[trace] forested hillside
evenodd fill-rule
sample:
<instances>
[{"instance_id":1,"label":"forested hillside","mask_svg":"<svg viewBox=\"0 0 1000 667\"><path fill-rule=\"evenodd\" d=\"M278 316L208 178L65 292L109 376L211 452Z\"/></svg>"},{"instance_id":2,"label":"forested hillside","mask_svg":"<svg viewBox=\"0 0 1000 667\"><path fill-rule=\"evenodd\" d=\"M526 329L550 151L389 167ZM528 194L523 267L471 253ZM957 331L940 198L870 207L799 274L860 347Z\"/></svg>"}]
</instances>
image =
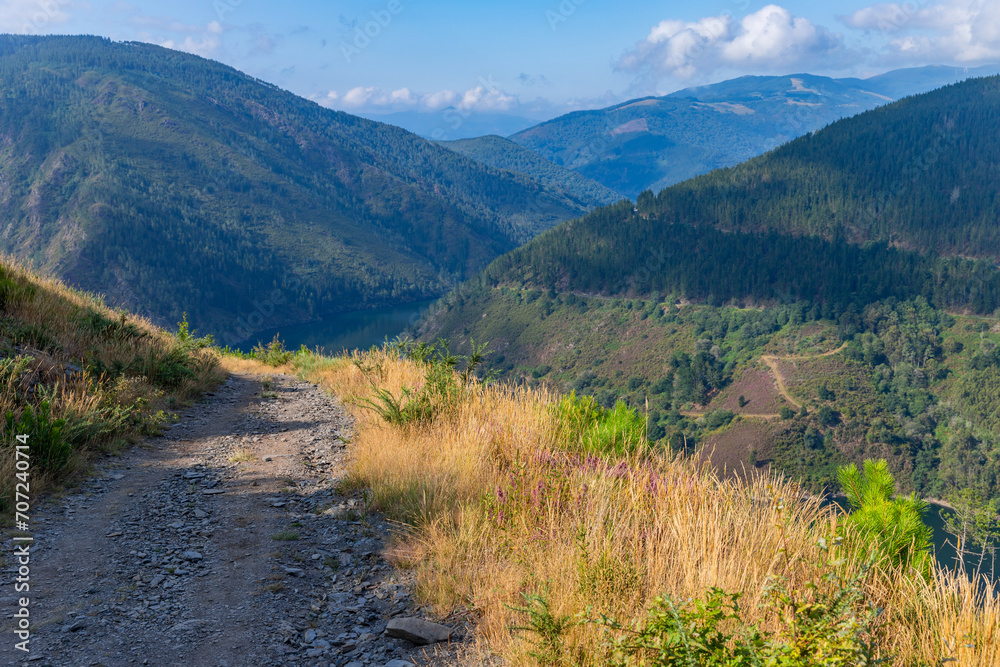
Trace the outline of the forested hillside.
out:
<instances>
[{"instance_id":1,"label":"forested hillside","mask_svg":"<svg viewBox=\"0 0 1000 667\"><path fill-rule=\"evenodd\" d=\"M815 301L831 314L891 296L902 298L922 295L938 306L987 313L1000 307L1000 284L993 260L1000 256L1000 232L995 167L1000 161L1000 141L993 130L1000 115L1000 76L957 84L845 120L735 168L717 171L664 190L657 196L644 192L635 208L627 203L601 209L553 230L494 262L481 278L489 285L511 284L613 295L647 295L655 291L711 303Z\"/></svg>"},{"instance_id":2,"label":"forested hillside","mask_svg":"<svg viewBox=\"0 0 1000 667\"><path fill-rule=\"evenodd\" d=\"M556 223L584 213L588 206L562 191L551 190L525 177L489 168L400 129L326 109L215 62L147 44L112 42L103 38L1 36L0 41L0 217L5 222L0 247L85 289L106 293L111 303L132 308L161 322L176 323L185 309L194 327L232 340L250 335L253 328L306 320L326 313L415 300L442 293L451 281L469 276L493 258Z\"/></svg>"},{"instance_id":3,"label":"forested hillside","mask_svg":"<svg viewBox=\"0 0 1000 667\"><path fill-rule=\"evenodd\" d=\"M647 198L641 207L653 222L686 222L710 225L729 231L772 231L797 235L813 234L858 243L875 240L923 252L994 260L1000 257L1000 211L996 186L1000 147L995 130L1000 118L1000 76L966 81L870 111L796 140L772 152L730 169L719 170L661 192L654 200Z\"/></svg>"},{"instance_id":4,"label":"forested hillside","mask_svg":"<svg viewBox=\"0 0 1000 667\"><path fill-rule=\"evenodd\" d=\"M817 491L835 489L836 466L874 456L887 459L908 488L939 498L968 492L981 501L1000 500L1000 440L996 437L1000 400L995 376L1000 360L1000 282L995 177L1000 141L995 132L1000 105L1000 77L969 81L847 119L747 163L639 197L636 207L625 201L561 225L497 260L425 318L420 334L426 341L441 336L468 350L472 340L491 343L493 367L505 377L593 395L605 407L622 400L648 412L650 437L708 455L730 469L770 465L795 475Z\"/></svg>"},{"instance_id":5,"label":"forested hillside","mask_svg":"<svg viewBox=\"0 0 1000 667\"><path fill-rule=\"evenodd\" d=\"M624 196L604 186L569 169L559 166L535 152L499 136L491 135L474 138L441 142L443 146L489 166L526 175L550 187L567 191L585 203L593 206L612 204L624 199Z\"/></svg>"}]
</instances>

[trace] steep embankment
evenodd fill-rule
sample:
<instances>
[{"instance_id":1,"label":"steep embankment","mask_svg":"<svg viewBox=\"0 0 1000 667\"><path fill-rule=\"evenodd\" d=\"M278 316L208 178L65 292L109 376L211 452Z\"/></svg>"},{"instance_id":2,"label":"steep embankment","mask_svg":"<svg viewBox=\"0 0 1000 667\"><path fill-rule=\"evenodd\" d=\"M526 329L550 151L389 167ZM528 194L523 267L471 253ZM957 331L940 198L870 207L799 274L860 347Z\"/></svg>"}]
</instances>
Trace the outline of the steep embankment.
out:
<instances>
[{"instance_id":1,"label":"steep embankment","mask_svg":"<svg viewBox=\"0 0 1000 667\"><path fill-rule=\"evenodd\" d=\"M418 587L437 608L475 614L479 637L514 665L537 665L540 649L548 659L597 666L624 659L624 665L682 655L668 613L680 616L693 634L717 625L693 607L717 587L741 596L732 627L759 629L765 639L755 652L788 655L804 646L837 645L852 665L871 654L899 666L950 659L985 665L996 658L998 610L996 596L974 597L967 579L941 576L926 582L912 572L855 579L872 554L853 550L850 528L843 543L834 537L847 520L831 515L814 500L802 500L798 486L764 474L726 482L692 460L642 448L642 417L596 432L588 402L519 386L468 384L439 372L455 360L411 346L411 360L390 351L371 351L347 360L328 360L304 353L294 363L347 401L379 408L358 411L359 431L354 444L354 479L371 488L374 506L412 525L399 548L416 567ZM878 632L862 647L856 630L874 619L858 611L878 606ZM968 629L968 642L959 645L937 632L956 623ZM809 621L782 599L810 600ZM749 640L739 632L732 643L720 640L717 655ZM631 630L645 627L652 649L644 650ZM801 625L819 618L814 631L803 633ZM717 609L733 611L726 594ZM849 599L859 605L834 603Z\"/></svg>"},{"instance_id":2,"label":"steep embankment","mask_svg":"<svg viewBox=\"0 0 1000 667\"><path fill-rule=\"evenodd\" d=\"M33 494L75 477L91 458L103 452L114 452L163 426L169 418L163 409L170 409L213 387L223 377L216 355L205 350L207 341L194 338L184 325L176 336L151 325L147 320L107 308L99 299L69 289L55 281L37 276L10 261L1 261L0 272L0 415L7 415L0 438L10 446L19 434L31 449ZM8 446L0 450L0 512L8 519L14 504L15 450Z\"/></svg>"}]
</instances>

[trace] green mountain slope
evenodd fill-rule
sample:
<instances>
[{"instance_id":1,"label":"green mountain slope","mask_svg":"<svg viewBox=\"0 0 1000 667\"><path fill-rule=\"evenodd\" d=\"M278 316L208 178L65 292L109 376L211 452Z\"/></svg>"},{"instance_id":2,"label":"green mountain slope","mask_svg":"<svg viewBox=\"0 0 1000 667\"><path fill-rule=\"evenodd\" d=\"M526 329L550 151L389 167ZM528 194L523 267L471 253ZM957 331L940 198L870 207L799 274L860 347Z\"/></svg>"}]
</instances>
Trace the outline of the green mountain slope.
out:
<instances>
[{"instance_id":1,"label":"green mountain slope","mask_svg":"<svg viewBox=\"0 0 1000 667\"><path fill-rule=\"evenodd\" d=\"M573 171L557 165L533 151L522 147L508 139L493 135L444 142L440 142L441 145L486 165L496 168L526 175L551 188L564 190L585 204L595 206L611 204L620 201L624 196L600 184Z\"/></svg>"},{"instance_id":2,"label":"green mountain slope","mask_svg":"<svg viewBox=\"0 0 1000 667\"><path fill-rule=\"evenodd\" d=\"M1000 232L995 170L1000 161L1000 141L993 131L1000 108L1000 77L973 80L921 95L839 122L739 166L715 172L640 198L636 209L626 203L605 208L553 230L493 263L482 275L487 285L518 285L612 295L669 293L710 303L816 301L835 313L892 296L902 298L923 295L939 306L989 313L1000 306L1000 285L994 261L1000 257Z\"/></svg>"},{"instance_id":3,"label":"green mountain slope","mask_svg":"<svg viewBox=\"0 0 1000 667\"><path fill-rule=\"evenodd\" d=\"M1000 161L1000 145L995 132L1000 106L1000 76L963 82L862 114L796 140L771 153L728 170L720 170L663 191L649 207L658 219L706 224L729 231L772 231L797 235L812 234L858 242L881 240L902 248L948 255L995 260L1000 257L1000 229L996 224L999 214L995 167Z\"/></svg>"},{"instance_id":4,"label":"green mountain slope","mask_svg":"<svg viewBox=\"0 0 1000 667\"><path fill-rule=\"evenodd\" d=\"M1000 140L995 131L1000 110L1000 77L971 80L846 119L735 168L720 170L630 202L606 207L551 230L499 259L434 310L422 323L422 338L445 337L467 350L471 340L491 342L494 367L506 376L595 395L606 406L621 398L650 413L650 434L678 446L715 452L715 461L730 467L773 465L808 481L816 489L833 488L836 464L872 456L886 458L911 489L939 497L970 488L982 498L1000 498L1000 392L995 378L1000 367L1000 281L995 176Z\"/></svg>"},{"instance_id":5,"label":"green mountain slope","mask_svg":"<svg viewBox=\"0 0 1000 667\"><path fill-rule=\"evenodd\" d=\"M836 120L884 104L892 99L829 78L805 74L782 77L745 77L705 87L684 90L665 97L638 99L604 109L571 113L512 135L511 140L632 198L647 187L656 190L720 167L734 165Z\"/></svg>"},{"instance_id":6,"label":"green mountain slope","mask_svg":"<svg viewBox=\"0 0 1000 667\"><path fill-rule=\"evenodd\" d=\"M519 132L510 138L556 163L576 171L612 189L634 198L644 189L660 189L714 169L732 166L837 120L883 105L906 95L912 95L977 74L996 73L996 66L967 72L942 66L893 71L870 79L835 79L807 74L780 76L747 76L715 84L682 90L664 97L638 99L603 109L571 113Z\"/></svg>"},{"instance_id":7,"label":"green mountain slope","mask_svg":"<svg viewBox=\"0 0 1000 667\"><path fill-rule=\"evenodd\" d=\"M0 42L0 217L5 223L0 248L87 289L107 293L110 302L132 308L161 322L177 321L185 309L198 330L222 334L228 342L251 335L254 330L340 311L430 297L541 231L587 210L585 204L527 178L487 167L400 129L323 108L216 62L146 44L113 42L95 37L1 37Z\"/></svg>"}]
</instances>

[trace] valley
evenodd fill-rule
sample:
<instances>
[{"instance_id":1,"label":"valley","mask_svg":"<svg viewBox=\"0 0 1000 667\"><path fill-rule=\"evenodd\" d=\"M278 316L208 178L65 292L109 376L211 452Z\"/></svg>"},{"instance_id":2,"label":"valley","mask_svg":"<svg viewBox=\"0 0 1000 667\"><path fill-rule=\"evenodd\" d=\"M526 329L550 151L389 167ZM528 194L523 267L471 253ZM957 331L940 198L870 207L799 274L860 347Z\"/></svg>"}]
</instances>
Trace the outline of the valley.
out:
<instances>
[{"instance_id":1,"label":"valley","mask_svg":"<svg viewBox=\"0 0 1000 667\"><path fill-rule=\"evenodd\" d=\"M955 32L983 48L937 56L947 15L882 5L839 17L837 31L776 5L713 17L650 19L637 10L570 2L527 20L514 5L412 5L394 0L376 8L215 3L216 21L187 6L157 9L184 22L101 1L46 6L17 34L2 33L23 8L0 10L0 516L11 549L0 555L7 582L5 664L359 667L698 667L1000 665L1000 190L1000 66L990 63L991 17ZM45 34L65 24L138 39ZM633 14L649 33L629 33L619 14Z\"/></svg>"}]
</instances>

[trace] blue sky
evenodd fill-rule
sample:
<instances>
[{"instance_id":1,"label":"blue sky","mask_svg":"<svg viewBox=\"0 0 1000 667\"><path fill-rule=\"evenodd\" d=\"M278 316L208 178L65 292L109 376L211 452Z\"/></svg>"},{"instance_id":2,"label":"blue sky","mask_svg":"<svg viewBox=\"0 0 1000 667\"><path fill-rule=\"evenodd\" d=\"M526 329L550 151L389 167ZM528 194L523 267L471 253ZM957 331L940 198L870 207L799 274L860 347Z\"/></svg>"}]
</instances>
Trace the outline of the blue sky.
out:
<instances>
[{"instance_id":1,"label":"blue sky","mask_svg":"<svg viewBox=\"0 0 1000 667\"><path fill-rule=\"evenodd\" d=\"M741 75L807 72L837 76L865 76L901 67L937 64L968 66L1000 62L1000 0L916 0L904 3L876 3L862 0L757 2L753 0L707 0L676 2L589 0L507 0L503 3L439 0L366 0L278 2L259 0L174 0L166 3L122 0L0 0L0 32L47 34L90 34L161 44L216 59L327 106L352 112L433 111L452 105L474 112L501 112L542 119L575 109L599 107L641 95L658 94Z\"/></svg>"}]
</instances>

